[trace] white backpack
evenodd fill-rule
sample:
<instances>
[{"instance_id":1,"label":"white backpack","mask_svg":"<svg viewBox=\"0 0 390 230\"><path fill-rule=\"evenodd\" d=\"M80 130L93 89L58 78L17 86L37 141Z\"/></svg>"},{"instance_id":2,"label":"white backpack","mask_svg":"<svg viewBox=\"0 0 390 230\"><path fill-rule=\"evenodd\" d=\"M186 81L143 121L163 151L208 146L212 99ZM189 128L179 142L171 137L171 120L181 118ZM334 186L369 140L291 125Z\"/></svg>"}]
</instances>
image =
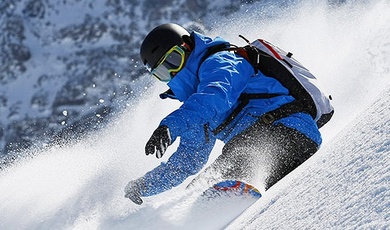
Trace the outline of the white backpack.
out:
<instances>
[{"instance_id":1,"label":"white backpack","mask_svg":"<svg viewBox=\"0 0 390 230\"><path fill-rule=\"evenodd\" d=\"M242 47L231 45L220 44L210 48L204 56L202 61L214 53L222 51L231 51L244 56L252 65L256 71L260 70L265 76L276 78L303 107L300 111L309 113L316 122L318 127L320 128L330 120L334 113L334 109L330 102L332 98L325 95L318 85L316 77L312 74L305 67L292 57L292 53L288 53L276 46L262 39L257 39L251 43L244 37L240 35L249 45ZM234 111L230 118L217 128L216 133L220 132L235 116L245 104L239 107L238 111ZM258 95L252 93L251 98L260 98L264 97L264 94ZM288 115L288 113L282 114L280 116Z\"/></svg>"},{"instance_id":2,"label":"white backpack","mask_svg":"<svg viewBox=\"0 0 390 230\"><path fill-rule=\"evenodd\" d=\"M282 85L288 89L292 96L303 103L308 112L309 112L317 123L319 127L321 127L330 120L334 112L334 109L330 102L331 96L326 96L318 85L316 77L312 74L305 67L292 57L292 53L288 53L267 41L260 39L258 39L253 42L248 47L252 46L256 47L259 52L255 57L250 57L254 66L267 76L270 75L282 83ZM280 71L282 65L288 72ZM252 58L256 58L254 62Z\"/></svg>"}]
</instances>

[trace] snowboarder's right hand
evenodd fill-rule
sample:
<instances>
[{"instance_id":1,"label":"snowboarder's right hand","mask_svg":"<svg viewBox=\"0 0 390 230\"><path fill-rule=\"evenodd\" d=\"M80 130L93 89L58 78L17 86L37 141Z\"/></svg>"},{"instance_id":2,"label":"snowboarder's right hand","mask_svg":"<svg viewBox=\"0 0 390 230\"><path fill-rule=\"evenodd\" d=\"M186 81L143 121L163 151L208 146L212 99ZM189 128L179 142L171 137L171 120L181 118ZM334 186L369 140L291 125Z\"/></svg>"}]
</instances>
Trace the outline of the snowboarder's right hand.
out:
<instances>
[{"instance_id":1,"label":"snowboarder's right hand","mask_svg":"<svg viewBox=\"0 0 390 230\"><path fill-rule=\"evenodd\" d=\"M140 205L144 202L143 201L140 196L140 190L139 183L138 185L139 180L134 180L136 181L130 181L127 185L124 190L125 192L125 197L128 198L135 203L135 204Z\"/></svg>"},{"instance_id":2,"label":"snowboarder's right hand","mask_svg":"<svg viewBox=\"0 0 390 230\"><path fill-rule=\"evenodd\" d=\"M163 125L161 126L160 126L156 129L147 143L145 147L145 151L146 155L155 154L157 158L161 158L164 154L169 145L171 145L171 137L170 132L168 127L164 125Z\"/></svg>"}]
</instances>

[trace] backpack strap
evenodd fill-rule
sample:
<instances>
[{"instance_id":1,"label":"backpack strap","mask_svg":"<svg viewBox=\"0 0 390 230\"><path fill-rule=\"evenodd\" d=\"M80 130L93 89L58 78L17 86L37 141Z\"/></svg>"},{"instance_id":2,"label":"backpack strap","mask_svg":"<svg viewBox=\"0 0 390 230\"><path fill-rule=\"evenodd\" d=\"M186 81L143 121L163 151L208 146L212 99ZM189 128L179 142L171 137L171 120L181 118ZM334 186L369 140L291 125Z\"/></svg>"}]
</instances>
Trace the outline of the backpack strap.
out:
<instances>
[{"instance_id":1,"label":"backpack strap","mask_svg":"<svg viewBox=\"0 0 390 230\"><path fill-rule=\"evenodd\" d=\"M271 124L275 121L280 119L302 111L304 106L298 100L294 100L294 101L283 105L276 109L268 112L262 115L259 119L260 122L264 124ZM239 98L240 103L238 105L226 119L217 127L211 132L216 135L223 131L237 116L241 111L249 102L250 100L257 99L267 99L275 97L281 95L277 94L249 94L243 93Z\"/></svg>"},{"instance_id":2,"label":"backpack strap","mask_svg":"<svg viewBox=\"0 0 390 230\"><path fill-rule=\"evenodd\" d=\"M202 58L199 63L203 63L208 57L218 52L223 51L233 51L238 48L232 45L220 44L218 45L212 46L208 48L206 52Z\"/></svg>"},{"instance_id":3,"label":"backpack strap","mask_svg":"<svg viewBox=\"0 0 390 230\"><path fill-rule=\"evenodd\" d=\"M291 102L283 105L274 110L273 110L262 115L259 120L264 124L271 124L276 121L289 116L296 113L302 112L303 107L302 103L296 100L295 100Z\"/></svg>"},{"instance_id":4,"label":"backpack strap","mask_svg":"<svg viewBox=\"0 0 390 230\"><path fill-rule=\"evenodd\" d=\"M225 51L233 52L243 57L248 61L250 62L254 70L255 74L257 74L258 70L254 64L253 66L253 63L257 63L260 59L255 56L259 54L257 52L255 47L248 45L244 47L239 47L235 45L229 44L231 45L222 44L218 44L220 45L213 46L209 48L208 49L206 53L202 58L200 62L201 63L202 63L210 56L218 52Z\"/></svg>"}]
</instances>

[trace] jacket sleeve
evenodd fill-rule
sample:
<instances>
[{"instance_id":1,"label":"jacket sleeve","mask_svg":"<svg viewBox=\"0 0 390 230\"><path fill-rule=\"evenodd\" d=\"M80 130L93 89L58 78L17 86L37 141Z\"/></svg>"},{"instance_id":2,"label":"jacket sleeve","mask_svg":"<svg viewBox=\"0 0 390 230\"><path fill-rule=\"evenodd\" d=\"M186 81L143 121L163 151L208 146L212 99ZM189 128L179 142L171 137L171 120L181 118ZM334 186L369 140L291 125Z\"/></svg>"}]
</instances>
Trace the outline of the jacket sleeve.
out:
<instances>
[{"instance_id":1,"label":"jacket sleeve","mask_svg":"<svg viewBox=\"0 0 390 230\"><path fill-rule=\"evenodd\" d=\"M166 163L163 163L151 171L145 174L143 178L144 184L144 188L141 192L141 196L148 196L158 194L182 183L186 178L199 172L206 163L215 143L215 137L212 135L208 135L210 140L206 140L204 125L215 116L229 110L236 102L241 93L246 86L250 76L254 74L253 68L247 61L228 52L219 52L206 60L202 65L198 73L200 82L196 93L192 94L183 104L180 108L176 110L166 117L160 124L168 126L171 132L172 139L175 140L177 136L181 136L179 147Z\"/></svg>"},{"instance_id":2,"label":"jacket sleeve","mask_svg":"<svg viewBox=\"0 0 390 230\"><path fill-rule=\"evenodd\" d=\"M198 126L198 128L193 130L185 135L181 139L180 144L175 153L173 153L166 163L162 163L157 167L147 173L141 178L143 182L143 188L141 191L141 196L151 196L168 190L182 183L186 178L199 172L203 166L207 163L210 153L214 146L215 142L215 138L211 137L206 142L205 138L203 126Z\"/></svg>"},{"instance_id":3,"label":"jacket sleeve","mask_svg":"<svg viewBox=\"0 0 390 230\"><path fill-rule=\"evenodd\" d=\"M166 125L170 128L173 140L178 136L182 136L186 132L190 132L192 128L197 125L206 123L215 116L226 112L232 108L245 88L250 78L254 73L253 67L243 58L232 53L226 52L218 52L204 61L199 70L198 74L200 82L197 89L197 92L192 95L184 102L182 106L163 119L162 124Z\"/></svg>"}]
</instances>

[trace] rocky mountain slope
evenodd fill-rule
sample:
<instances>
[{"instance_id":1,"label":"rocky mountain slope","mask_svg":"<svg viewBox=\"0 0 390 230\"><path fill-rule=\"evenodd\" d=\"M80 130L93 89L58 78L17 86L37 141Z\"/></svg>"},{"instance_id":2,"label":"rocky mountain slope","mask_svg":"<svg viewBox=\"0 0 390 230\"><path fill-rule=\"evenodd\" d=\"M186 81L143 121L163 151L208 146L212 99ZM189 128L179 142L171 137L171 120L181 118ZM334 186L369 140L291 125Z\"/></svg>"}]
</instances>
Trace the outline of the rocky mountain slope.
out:
<instances>
[{"instance_id":1,"label":"rocky mountain slope","mask_svg":"<svg viewBox=\"0 0 390 230\"><path fill-rule=\"evenodd\" d=\"M0 50L0 150L3 154L35 145L39 146L52 141L54 135L60 133L60 139L77 136L92 128L98 128L107 117L121 110L131 102L131 98L140 93L134 81L141 76L144 70L138 62L138 48L142 39L151 28L163 22L174 21L185 24L190 27L197 24L205 25L202 19L209 13L223 16L239 8L243 3L235 1L218 1L220 4L210 4L208 0L190 1L136 1L114 1L110 0L104 1L59 0L55 1L43 0L5 0L0 3ZM150 82L141 82L141 89Z\"/></svg>"},{"instance_id":2,"label":"rocky mountain slope","mask_svg":"<svg viewBox=\"0 0 390 230\"><path fill-rule=\"evenodd\" d=\"M132 104L132 100L144 92L146 87L153 83L152 79L146 78L141 81L137 80L146 72L139 62L138 49L143 38L154 26L170 21L180 23L190 30L194 29L205 31L218 25L219 19L227 19L232 13L251 7L254 1L214 0L179 0L175 1L161 0L106 0L102 1L84 0L3 0L0 4L0 84L0 152L2 156L34 146L40 148L45 145L78 137L102 126L110 118ZM286 7L295 1L274 1L275 7ZM273 12L259 12L270 18ZM271 1L259 1L269 5Z\"/></svg>"}]
</instances>

